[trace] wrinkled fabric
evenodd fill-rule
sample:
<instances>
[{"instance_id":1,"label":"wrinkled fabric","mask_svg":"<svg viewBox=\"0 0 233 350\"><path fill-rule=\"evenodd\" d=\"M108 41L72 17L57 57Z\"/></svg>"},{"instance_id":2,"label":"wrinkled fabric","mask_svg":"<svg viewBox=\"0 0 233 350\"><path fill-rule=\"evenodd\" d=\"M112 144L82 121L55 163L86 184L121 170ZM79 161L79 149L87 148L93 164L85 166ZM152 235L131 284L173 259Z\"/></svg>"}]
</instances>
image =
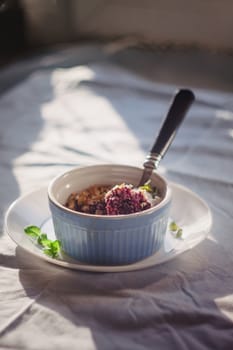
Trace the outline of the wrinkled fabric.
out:
<instances>
[{"instance_id":1,"label":"wrinkled fabric","mask_svg":"<svg viewBox=\"0 0 233 350\"><path fill-rule=\"evenodd\" d=\"M233 94L194 89L196 100L178 133L175 140L161 164L159 171L170 180L184 185L200 195L210 206L213 217L213 226L208 238L198 246L167 263L140 271L121 273L89 273L61 268L37 259L14 244L2 229L0 244L0 348L37 350L46 349L86 349L90 350L129 349L139 350L150 349L233 349L233 189L232 185L233 173ZM121 68L105 63L98 63L63 69L37 70L20 83L5 92L0 99L0 151L1 223L3 224L4 213L11 202L21 195L44 186L57 174L74 166L111 162L141 166L168 108L173 92L177 87L150 82Z\"/></svg>"}]
</instances>

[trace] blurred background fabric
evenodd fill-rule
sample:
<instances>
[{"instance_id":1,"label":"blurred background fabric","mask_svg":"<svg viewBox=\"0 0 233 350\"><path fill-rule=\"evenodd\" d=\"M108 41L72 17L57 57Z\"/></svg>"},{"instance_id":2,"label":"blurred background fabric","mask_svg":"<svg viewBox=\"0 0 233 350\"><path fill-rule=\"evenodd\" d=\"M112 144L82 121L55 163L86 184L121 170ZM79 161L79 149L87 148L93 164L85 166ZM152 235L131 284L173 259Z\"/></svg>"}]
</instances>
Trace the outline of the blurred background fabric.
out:
<instances>
[{"instance_id":1,"label":"blurred background fabric","mask_svg":"<svg viewBox=\"0 0 233 350\"><path fill-rule=\"evenodd\" d=\"M31 44L48 44L82 38L96 38L109 39L125 37L131 37L139 41L163 45L181 45L226 50L233 49L233 42L232 37L233 29L232 18L233 4L231 0L214 1L208 0L199 0L188 2L184 0L155 0L127 0L123 1L109 0L52 0L48 1L42 0L22 0L20 4L24 10L28 31L28 37Z\"/></svg>"},{"instance_id":2,"label":"blurred background fabric","mask_svg":"<svg viewBox=\"0 0 233 350\"><path fill-rule=\"evenodd\" d=\"M104 48L106 52L117 60L119 64L124 64L127 68L135 70L143 69L143 73L149 78L155 78L164 82L183 83L185 77L193 84L210 88L232 90L233 86L233 69L232 65L233 51L233 2L229 0L218 1L200 0L189 2L182 0L167 1L137 0L115 1L93 0L0 0L0 64L6 65L28 55L36 55L55 48L86 43L105 44ZM4 86L4 81L0 84Z\"/></svg>"}]
</instances>

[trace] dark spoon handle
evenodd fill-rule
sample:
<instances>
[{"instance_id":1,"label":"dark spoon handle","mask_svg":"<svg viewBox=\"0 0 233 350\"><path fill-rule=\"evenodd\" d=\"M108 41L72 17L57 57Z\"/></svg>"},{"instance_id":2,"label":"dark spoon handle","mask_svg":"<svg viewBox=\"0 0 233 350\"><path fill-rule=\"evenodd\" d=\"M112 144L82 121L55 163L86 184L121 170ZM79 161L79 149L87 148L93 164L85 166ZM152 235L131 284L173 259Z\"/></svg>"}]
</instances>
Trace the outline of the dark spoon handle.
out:
<instances>
[{"instance_id":1,"label":"dark spoon handle","mask_svg":"<svg viewBox=\"0 0 233 350\"><path fill-rule=\"evenodd\" d=\"M141 186L149 180L154 169L157 169L161 160L167 151L173 140L179 127L183 120L188 110L195 98L193 92L187 89L182 89L177 92L174 98L167 115L163 122L154 144L144 163L144 170L139 183L139 186Z\"/></svg>"},{"instance_id":2,"label":"dark spoon handle","mask_svg":"<svg viewBox=\"0 0 233 350\"><path fill-rule=\"evenodd\" d=\"M162 124L162 125L155 142L151 150L151 153L159 154L161 158L164 156L172 142L180 125L182 122L189 108L193 102L195 98L193 92L187 89L182 89L177 92L174 98L167 115L165 119Z\"/></svg>"}]
</instances>

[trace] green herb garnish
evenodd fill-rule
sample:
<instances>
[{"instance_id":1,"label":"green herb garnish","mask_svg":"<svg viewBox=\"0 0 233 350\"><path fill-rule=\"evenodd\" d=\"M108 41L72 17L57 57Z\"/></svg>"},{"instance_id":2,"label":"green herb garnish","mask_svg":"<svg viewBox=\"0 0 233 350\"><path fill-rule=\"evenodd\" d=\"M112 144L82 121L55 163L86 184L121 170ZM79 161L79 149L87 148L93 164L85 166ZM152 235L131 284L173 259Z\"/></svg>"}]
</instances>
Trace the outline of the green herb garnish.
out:
<instances>
[{"instance_id":1,"label":"green herb garnish","mask_svg":"<svg viewBox=\"0 0 233 350\"><path fill-rule=\"evenodd\" d=\"M50 242L43 251L44 251L45 254L53 258L59 257L58 256L60 251L61 245L60 241L58 240L54 240L56 241L50 241Z\"/></svg>"},{"instance_id":2,"label":"green herb garnish","mask_svg":"<svg viewBox=\"0 0 233 350\"><path fill-rule=\"evenodd\" d=\"M178 238L182 238L183 230L181 227L179 227L175 221L172 221L169 225L170 232L171 230L174 234L175 232L175 237Z\"/></svg>"},{"instance_id":3,"label":"green herb garnish","mask_svg":"<svg viewBox=\"0 0 233 350\"><path fill-rule=\"evenodd\" d=\"M153 191L153 190L150 184L145 184L139 187L141 190L144 190L150 193L154 192Z\"/></svg>"},{"instance_id":4,"label":"green herb garnish","mask_svg":"<svg viewBox=\"0 0 233 350\"><path fill-rule=\"evenodd\" d=\"M47 234L43 233L39 227L35 226L27 226L24 230L25 233L35 242L43 248L43 252L47 255L53 258L57 258L59 255L61 247L61 242L58 240L51 241L53 240L48 239Z\"/></svg>"},{"instance_id":5,"label":"green herb garnish","mask_svg":"<svg viewBox=\"0 0 233 350\"><path fill-rule=\"evenodd\" d=\"M169 226L170 231L173 231L174 232L178 230L178 225L173 221L172 221Z\"/></svg>"},{"instance_id":6,"label":"green herb garnish","mask_svg":"<svg viewBox=\"0 0 233 350\"><path fill-rule=\"evenodd\" d=\"M148 180L145 184L139 187L139 189L144 190L149 193L151 193L151 194L154 199L157 194L157 190L156 188L151 186L150 182L152 181L150 180Z\"/></svg>"},{"instance_id":7,"label":"green herb garnish","mask_svg":"<svg viewBox=\"0 0 233 350\"><path fill-rule=\"evenodd\" d=\"M176 238L182 238L183 231L180 227L176 233Z\"/></svg>"},{"instance_id":8,"label":"green herb garnish","mask_svg":"<svg viewBox=\"0 0 233 350\"><path fill-rule=\"evenodd\" d=\"M36 226L29 226L25 228L24 231L26 234L32 238L38 238L40 236L41 232L40 228Z\"/></svg>"}]
</instances>

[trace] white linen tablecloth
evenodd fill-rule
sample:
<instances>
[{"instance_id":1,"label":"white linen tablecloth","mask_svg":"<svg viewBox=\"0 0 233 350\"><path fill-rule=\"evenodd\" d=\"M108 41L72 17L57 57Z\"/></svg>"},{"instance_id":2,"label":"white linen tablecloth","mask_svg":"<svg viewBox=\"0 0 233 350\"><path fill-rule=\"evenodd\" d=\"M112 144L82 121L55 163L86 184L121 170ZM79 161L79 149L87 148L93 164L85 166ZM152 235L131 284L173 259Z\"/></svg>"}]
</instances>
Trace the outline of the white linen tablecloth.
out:
<instances>
[{"instance_id":1,"label":"white linen tablecloth","mask_svg":"<svg viewBox=\"0 0 233 350\"><path fill-rule=\"evenodd\" d=\"M90 350L129 349L137 350L154 349L233 349L233 343L233 168L233 94L194 89L196 100L159 169L168 179L184 185L200 195L210 206L213 217L213 226L208 239L192 250L167 263L140 271L121 273L88 273L63 269L41 261L18 248L3 231L0 240L0 348L5 349L86 349ZM58 173L77 165L115 162L140 166L153 141L176 87L151 82L113 65L104 62L63 69L46 69L32 73L24 80L4 93L0 99L0 149L1 225L6 210L10 203L20 195L44 186Z\"/></svg>"}]
</instances>

